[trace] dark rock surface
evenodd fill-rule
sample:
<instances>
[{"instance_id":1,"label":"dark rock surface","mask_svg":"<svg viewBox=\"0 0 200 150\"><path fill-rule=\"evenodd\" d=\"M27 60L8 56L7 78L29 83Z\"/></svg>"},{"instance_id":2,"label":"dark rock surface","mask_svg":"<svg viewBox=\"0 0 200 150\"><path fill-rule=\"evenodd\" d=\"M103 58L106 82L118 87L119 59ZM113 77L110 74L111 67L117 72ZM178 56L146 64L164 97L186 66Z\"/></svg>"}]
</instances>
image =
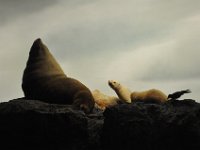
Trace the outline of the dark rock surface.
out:
<instances>
[{"instance_id":1,"label":"dark rock surface","mask_svg":"<svg viewBox=\"0 0 200 150\"><path fill-rule=\"evenodd\" d=\"M162 104L150 103L138 102L131 105L122 105L107 109L104 114L105 118L102 136L102 144L105 149L110 149L114 147L117 149L124 149L129 150L133 149L156 150L187 149L200 149L200 104L199 104L192 100L186 100L180 101L176 100L172 100Z\"/></svg>"},{"instance_id":2,"label":"dark rock surface","mask_svg":"<svg viewBox=\"0 0 200 150\"><path fill-rule=\"evenodd\" d=\"M99 145L99 133L98 133L101 129L103 123L103 119L102 113L96 114L91 114L90 116L86 116L82 111L73 110L70 105L63 105L49 104L34 100L28 100L21 99L17 100L11 100L10 102L0 103L0 118L1 122L0 127L1 143L5 148L9 150L13 149L40 150L61 150L65 149L72 150L81 150L92 149L94 145Z\"/></svg>"},{"instance_id":3,"label":"dark rock surface","mask_svg":"<svg viewBox=\"0 0 200 150\"><path fill-rule=\"evenodd\" d=\"M34 100L17 99L6 102L0 104L0 133L1 139L0 143L4 150L16 149L25 150L97 150L103 150L118 149L123 150L140 149L150 150L191 149L200 149L200 104L192 100L181 100L183 101L173 100L169 101L163 104L156 103L138 102L131 104L121 104L107 109L104 113L96 110L93 114L86 115L81 111L74 110L70 105L63 105L49 104Z\"/></svg>"}]
</instances>

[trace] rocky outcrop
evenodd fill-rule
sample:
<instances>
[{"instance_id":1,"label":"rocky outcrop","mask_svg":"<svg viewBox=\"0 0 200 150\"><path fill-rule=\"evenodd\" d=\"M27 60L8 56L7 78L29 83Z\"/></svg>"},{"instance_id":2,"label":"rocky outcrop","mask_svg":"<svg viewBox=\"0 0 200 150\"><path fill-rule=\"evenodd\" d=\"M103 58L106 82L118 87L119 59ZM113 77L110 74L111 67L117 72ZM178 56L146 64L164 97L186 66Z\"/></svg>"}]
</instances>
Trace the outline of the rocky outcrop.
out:
<instances>
[{"instance_id":1,"label":"rocky outcrop","mask_svg":"<svg viewBox=\"0 0 200 150\"><path fill-rule=\"evenodd\" d=\"M188 149L200 149L200 104L199 104L192 100L186 100L180 101L176 100L172 100L162 104L139 102L137 102L131 105L122 105L107 109L104 114L105 118L102 136L102 144L104 147L104 149L110 149L114 147L117 149L124 149L129 150L134 149L155 150Z\"/></svg>"},{"instance_id":2,"label":"rocky outcrop","mask_svg":"<svg viewBox=\"0 0 200 150\"><path fill-rule=\"evenodd\" d=\"M91 148L95 145L99 144L99 132L103 124L102 113L92 114L90 116L86 116L83 112L75 110L69 105L63 105L49 104L39 101L34 100L30 100L18 99L19 100L14 100L0 104L0 117L1 123L0 134L3 140L1 143L5 148L4 149L16 149L37 150L61 150L65 149L72 150L85 150Z\"/></svg>"},{"instance_id":3,"label":"rocky outcrop","mask_svg":"<svg viewBox=\"0 0 200 150\"><path fill-rule=\"evenodd\" d=\"M43 150L105 150L116 149L125 150L136 149L155 150L188 149L200 149L200 104L192 100L181 100L183 101L172 100L162 104L158 103L136 102L132 104L121 104L106 109L104 113L95 109L92 114L86 115L81 111L75 110L69 105L64 105L50 104L35 100L16 99L6 102L0 104L0 122L1 147L6 150L14 149Z\"/></svg>"}]
</instances>

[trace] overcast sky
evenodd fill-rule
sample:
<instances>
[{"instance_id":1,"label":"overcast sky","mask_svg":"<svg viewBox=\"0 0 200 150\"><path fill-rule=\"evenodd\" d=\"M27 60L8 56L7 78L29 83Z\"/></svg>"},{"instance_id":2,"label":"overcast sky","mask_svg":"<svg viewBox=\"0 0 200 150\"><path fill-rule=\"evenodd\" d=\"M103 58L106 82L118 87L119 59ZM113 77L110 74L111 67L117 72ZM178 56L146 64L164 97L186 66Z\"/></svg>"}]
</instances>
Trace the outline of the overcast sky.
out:
<instances>
[{"instance_id":1,"label":"overcast sky","mask_svg":"<svg viewBox=\"0 0 200 150\"><path fill-rule=\"evenodd\" d=\"M40 38L46 44L61 66L67 75L78 79L88 86L91 90L98 89L106 94L112 95L116 94L109 88L107 81L110 79L116 80L133 90L139 91L154 88L160 89L167 94L180 90L189 88L193 93L185 95L181 98L192 98L200 101L200 35L200 0L95 0L0 0L0 85L0 101L6 101L23 96L23 92L21 88L22 76L28 57L28 54L33 42L36 38Z\"/></svg>"}]
</instances>

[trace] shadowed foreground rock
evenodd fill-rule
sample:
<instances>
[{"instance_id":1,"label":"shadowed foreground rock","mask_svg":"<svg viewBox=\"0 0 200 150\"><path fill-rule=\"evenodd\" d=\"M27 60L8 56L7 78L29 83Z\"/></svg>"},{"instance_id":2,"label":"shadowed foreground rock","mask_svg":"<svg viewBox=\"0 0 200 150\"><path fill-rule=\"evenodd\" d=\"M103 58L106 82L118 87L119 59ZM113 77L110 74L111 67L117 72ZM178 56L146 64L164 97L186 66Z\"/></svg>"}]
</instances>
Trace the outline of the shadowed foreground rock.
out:
<instances>
[{"instance_id":1,"label":"shadowed foreground rock","mask_svg":"<svg viewBox=\"0 0 200 150\"><path fill-rule=\"evenodd\" d=\"M123 104L107 109L104 113L96 111L97 112L86 116L82 111L73 110L71 106L67 105L63 105L49 104L34 100L30 100L18 99L3 103L0 104L0 126L1 146L5 150L16 149L25 150L91 150L116 149L125 150L138 149L153 150L188 149L200 149L200 104L192 100L175 101L169 101L163 104L154 103L136 102L132 104Z\"/></svg>"},{"instance_id":2,"label":"shadowed foreground rock","mask_svg":"<svg viewBox=\"0 0 200 150\"><path fill-rule=\"evenodd\" d=\"M65 149L72 150L81 150L92 149L94 145L92 144L98 145L99 140L99 136L98 131L101 129L103 121L102 120L102 113L98 115L91 115L91 118L87 117L83 112L79 111L73 110L71 106L67 105L63 105L49 104L42 102L34 100L25 100L21 99L19 100L14 100L0 104L0 117L1 123L0 128L1 142L1 146L3 145L5 150L17 149L24 150L61 150Z\"/></svg>"},{"instance_id":3,"label":"shadowed foreground rock","mask_svg":"<svg viewBox=\"0 0 200 150\"><path fill-rule=\"evenodd\" d=\"M146 103L142 102L138 102L131 105L123 105L114 107L106 110L104 114L105 118L104 123L102 138L102 144L104 147L104 149L110 149L115 147L115 149L124 149L128 150L135 149L153 150L190 149L200 149L200 104L199 104L192 100L185 100L181 101L174 100L166 102L165 104Z\"/></svg>"}]
</instances>

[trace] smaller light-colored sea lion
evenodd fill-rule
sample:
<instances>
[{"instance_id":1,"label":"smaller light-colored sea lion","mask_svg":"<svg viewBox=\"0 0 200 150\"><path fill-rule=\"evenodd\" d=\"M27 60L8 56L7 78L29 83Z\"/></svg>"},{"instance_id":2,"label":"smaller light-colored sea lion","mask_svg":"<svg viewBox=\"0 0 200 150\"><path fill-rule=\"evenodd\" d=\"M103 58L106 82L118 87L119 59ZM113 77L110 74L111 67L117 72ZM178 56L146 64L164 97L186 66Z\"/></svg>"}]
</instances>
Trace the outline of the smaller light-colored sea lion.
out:
<instances>
[{"instance_id":1,"label":"smaller light-colored sea lion","mask_svg":"<svg viewBox=\"0 0 200 150\"><path fill-rule=\"evenodd\" d=\"M149 89L149 90L138 92L135 91L131 93L131 98L132 102L137 101L152 101L159 102L163 102L167 101L167 96L161 91L157 89Z\"/></svg>"},{"instance_id":2,"label":"smaller light-colored sea lion","mask_svg":"<svg viewBox=\"0 0 200 150\"><path fill-rule=\"evenodd\" d=\"M129 89L118 82L113 80L109 80L108 83L111 88L115 91L119 98L123 100L128 103L130 103L136 101L150 101L163 102L167 101L167 96L161 91L157 89L152 89L144 91L136 92L138 91L131 92Z\"/></svg>"},{"instance_id":3,"label":"smaller light-colored sea lion","mask_svg":"<svg viewBox=\"0 0 200 150\"><path fill-rule=\"evenodd\" d=\"M113 96L109 96L104 94L98 90L97 89L93 91L92 90L92 94L94 98L95 102L95 107L99 109L104 110L108 107L110 107L118 104L119 100L120 102L119 98Z\"/></svg>"},{"instance_id":4,"label":"smaller light-colored sea lion","mask_svg":"<svg viewBox=\"0 0 200 150\"><path fill-rule=\"evenodd\" d=\"M42 43L41 39L36 39L33 44L30 51L29 56L23 76L22 87L26 99L35 99L50 103L63 104L73 104L76 108L81 109L86 113L90 113L94 106L94 100L92 94L89 89L83 84L79 81L75 79L67 77L62 69L55 59L49 51L47 47Z\"/></svg>"},{"instance_id":5,"label":"smaller light-colored sea lion","mask_svg":"<svg viewBox=\"0 0 200 150\"><path fill-rule=\"evenodd\" d=\"M111 88L115 91L119 98L120 99L127 103L131 103L131 91L126 87L122 85L118 82L113 80L109 80L108 83Z\"/></svg>"}]
</instances>

